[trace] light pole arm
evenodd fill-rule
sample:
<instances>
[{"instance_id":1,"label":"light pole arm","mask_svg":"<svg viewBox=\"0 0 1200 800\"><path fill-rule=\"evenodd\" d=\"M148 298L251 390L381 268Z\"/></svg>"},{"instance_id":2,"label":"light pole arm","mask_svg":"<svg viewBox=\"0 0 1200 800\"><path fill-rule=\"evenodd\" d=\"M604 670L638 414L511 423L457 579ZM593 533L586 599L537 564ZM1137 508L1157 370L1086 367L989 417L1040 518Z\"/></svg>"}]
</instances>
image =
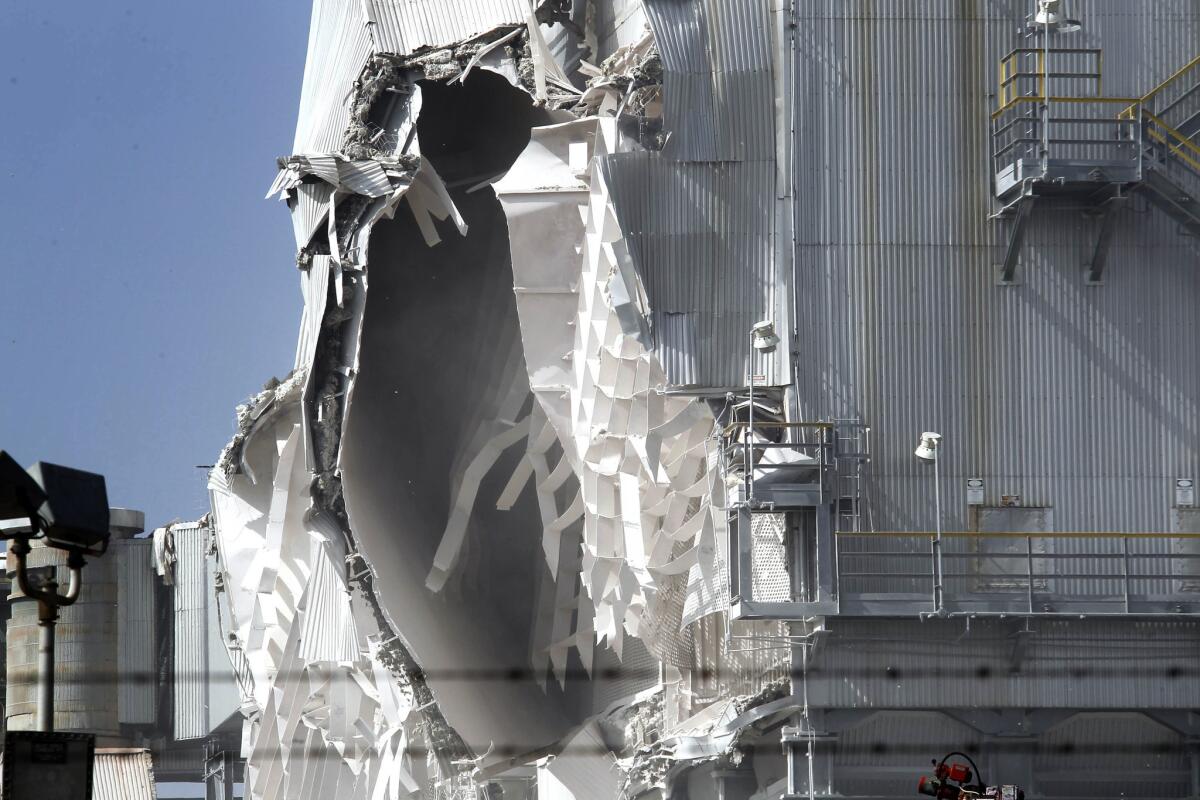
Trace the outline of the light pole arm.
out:
<instances>
[{"instance_id":1,"label":"light pole arm","mask_svg":"<svg viewBox=\"0 0 1200 800\"><path fill-rule=\"evenodd\" d=\"M68 556L69 581L67 593L63 595L58 594L56 590L48 591L32 586L29 579L26 556L32 551L27 539L22 537L15 540L10 550L15 559L18 587L26 597L54 607L62 607L72 605L79 598L82 582L81 570L85 564L82 555L72 551Z\"/></svg>"}]
</instances>

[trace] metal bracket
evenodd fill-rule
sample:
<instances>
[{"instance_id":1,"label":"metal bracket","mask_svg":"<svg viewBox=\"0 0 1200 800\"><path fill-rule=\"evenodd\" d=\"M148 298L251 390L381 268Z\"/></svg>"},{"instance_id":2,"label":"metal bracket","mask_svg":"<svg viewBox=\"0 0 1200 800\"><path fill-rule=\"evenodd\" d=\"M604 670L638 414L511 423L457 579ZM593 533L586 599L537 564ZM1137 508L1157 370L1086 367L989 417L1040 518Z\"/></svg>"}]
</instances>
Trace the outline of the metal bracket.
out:
<instances>
[{"instance_id":1,"label":"metal bracket","mask_svg":"<svg viewBox=\"0 0 1200 800\"><path fill-rule=\"evenodd\" d=\"M998 266L998 273L997 284L1002 285L1015 285L1014 275L1027 230L1027 224L1035 202L1035 197L1031 194L1025 194L1018 202L1012 225L1009 232L1008 242L1003 263Z\"/></svg>"},{"instance_id":2,"label":"metal bracket","mask_svg":"<svg viewBox=\"0 0 1200 800\"><path fill-rule=\"evenodd\" d=\"M1090 262L1084 265L1085 273L1085 281L1087 285L1103 285L1103 274L1106 264L1108 252L1115 226L1115 220L1118 213L1124 206L1128 196L1118 195L1107 201L1101 214L1098 233Z\"/></svg>"}]
</instances>

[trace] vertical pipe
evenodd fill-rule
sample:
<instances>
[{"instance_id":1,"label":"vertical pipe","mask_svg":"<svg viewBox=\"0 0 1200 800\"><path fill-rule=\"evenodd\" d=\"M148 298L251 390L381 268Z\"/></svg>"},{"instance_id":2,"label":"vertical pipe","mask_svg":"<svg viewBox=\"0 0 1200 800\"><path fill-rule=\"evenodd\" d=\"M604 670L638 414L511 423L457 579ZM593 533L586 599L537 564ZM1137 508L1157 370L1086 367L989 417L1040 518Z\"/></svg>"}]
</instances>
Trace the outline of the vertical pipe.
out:
<instances>
[{"instance_id":1,"label":"vertical pipe","mask_svg":"<svg viewBox=\"0 0 1200 800\"><path fill-rule=\"evenodd\" d=\"M746 432L744 455L744 463L746 490L745 494L747 503L753 506L753 437L754 401L754 385L755 381L754 366L753 332L748 333L748 356L747 360L749 384L749 409L748 426Z\"/></svg>"},{"instance_id":2,"label":"vertical pipe","mask_svg":"<svg viewBox=\"0 0 1200 800\"><path fill-rule=\"evenodd\" d=\"M1025 536L1027 549L1026 555L1027 577L1027 590L1028 610L1031 615L1034 611L1033 594L1034 587L1033 568L1032 549L1031 536Z\"/></svg>"},{"instance_id":3,"label":"vertical pipe","mask_svg":"<svg viewBox=\"0 0 1200 800\"><path fill-rule=\"evenodd\" d=\"M37 725L37 730L44 732L54 732L54 674L56 609L51 605L39 600L39 622Z\"/></svg>"},{"instance_id":4,"label":"vertical pipe","mask_svg":"<svg viewBox=\"0 0 1200 800\"><path fill-rule=\"evenodd\" d=\"M1126 614L1130 614L1130 583L1129 560L1128 537L1122 537L1123 571L1124 601L1124 610Z\"/></svg>"},{"instance_id":5,"label":"vertical pipe","mask_svg":"<svg viewBox=\"0 0 1200 800\"><path fill-rule=\"evenodd\" d=\"M943 574L941 520L939 465L938 453L935 448L933 461L934 473L935 519L935 536L932 544L934 577L934 614L940 614L943 610Z\"/></svg>"},{"instance_id":6,"label":"vertical pipe","mask_svg":"<svg viewBox=\"0 0 1200 800\"><path fill-rule=\"evenodd\" d=\"M1041 170L1044 176L1048 169L1049 149L1049 129L1050 119L1048 66L1049 60L1049 17L1043 27L1043 50L1041 58L1041 74L1042 104L1041 108L1042 122L1042 137Z\"/></svg>"}]
</instances>

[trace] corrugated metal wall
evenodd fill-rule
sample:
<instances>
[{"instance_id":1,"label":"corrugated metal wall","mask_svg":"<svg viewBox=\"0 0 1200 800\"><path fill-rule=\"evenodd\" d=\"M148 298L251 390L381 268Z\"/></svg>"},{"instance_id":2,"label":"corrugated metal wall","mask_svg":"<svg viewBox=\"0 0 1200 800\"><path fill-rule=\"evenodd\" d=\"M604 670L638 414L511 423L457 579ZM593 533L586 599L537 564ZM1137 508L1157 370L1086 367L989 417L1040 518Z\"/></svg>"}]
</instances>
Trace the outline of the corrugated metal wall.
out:
<instances>
[{"instance_id":1,"label":"corrugated metal wall","mask_svg":"<svg viewBox=\"0 0 1200 800\"><path fill-rule=\"evenodd\" d=\"M1200 702L1200 682L1195 680L1195 653L1200 645L1200 626L1193 620L1134 621L1121 619L1037 620L1021 655L1015 658L1018 622L994 620L956 621L842 620L831 626L833 633L808 675L808 698L815 706L855 708L1043 708L1110 709L1195 708Z\"/></svg>"},{"instance_id":2,"label":"corrugated metal wall","mask_svg":"<svg viewBox=\"0 0 1200 800\"><path fill-rule=\"evenodd\" d=\"M619 153L599 159L622 230L630 244L631 256L647 290L656 351L670 384L678 386L729 387L746 385L750 326L763 319L780 320L776 242L774 85L770 38L771 15L766 0L647 0L644 5L664 66L664 129L670 133L662 153ZM756 355L753 372L776 384L777 354Z\"/></svg>"},{"instance_id":3,"label":"corrugated metal wall","mask_svg":"<svg viewBox=\"0 0 1200 800\"><path fill-rule=\"evenodd\" d=\"M449 44L475 34L483 33L501 25L523 23L533 10L530 0L475 0L455 3L444 0L364 0L375 48L378 52L399 53L410 53L424 46L436 46Z\"/></svg>"},{"instance_id":4,"label":"corrugated metal wall","mask_svg":"<svg viewBox=\"0 0 1200 800\"><path fill-rule=\"evenodd\" d=\"M1028 505L1052 507L1058 530L1169 531L1172 481L1200 472L1198 452L1200 245L1177 234L1173 222L1138 198L1118 218L1103 286L1086 286L1082 271L1095 240L1094 224L1075 210L1035 209L1013 287L996 286L994 264L1001 260L1008 222L993 222L988 153L998 58L1026 41L1015 35L1033 0L909 0L905 2L821 0L799 3L796 84L797 382L803 417L863 417L872 427L874 458L868 469L868 518L877 530L932 529L932 478L910 455L921 430L942 432L943 527L966 529L965 478L984 477L988 505L1012 493ZM1086 27L1063 45L1104 47L1105 95L1141 95L1200 50L1200 8L1187 0L1135 4L1120 0L1077 1L1071 11Z\"/></svg>"},{"instance_id":5,"label":"corrugated metal wall","mask_svg":"<svg viewBox=\"0 0 1200 800\"><path fill-rule=\"evenodd\" d=\"M118 719L121 724L153 724L157 718L156 696L157 688L157 645L155 592L158 579L153 565L153 542L149 539L130 539L112 543L111 555L117 559L118 665Z\"/></svg>"},{"instance_id":6,"label":"corrugated metal wall","mask_svg":"<svg viewBox=\"0 0 1200 800\"><path fill-rule=\"evenodd\" d=\"M174 594L174 738L181 740L200 738L207 734L207 686L208 680L207 657L208 633L207 629L206 596L209 591L205 552L205 528L189 526L173 528L176 556Z\"/></svg>"}]
</instances>

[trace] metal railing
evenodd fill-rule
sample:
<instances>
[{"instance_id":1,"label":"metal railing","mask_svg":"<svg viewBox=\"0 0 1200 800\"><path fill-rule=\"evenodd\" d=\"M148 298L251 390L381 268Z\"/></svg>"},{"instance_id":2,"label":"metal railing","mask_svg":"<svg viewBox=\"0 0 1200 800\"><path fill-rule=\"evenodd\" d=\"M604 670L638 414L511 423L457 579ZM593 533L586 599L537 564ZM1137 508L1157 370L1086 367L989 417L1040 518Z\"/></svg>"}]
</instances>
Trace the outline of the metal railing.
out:
<instances>
[{"instance_id":1,"label":"metal railing","mask_svg":"<svg viewBox=\"0 0 1200 800\"><path fill-rule=\"evenodd\" d=\"M752 503L755 499L754 486L756 470L785 471L810 471L817 469L823 478L825 468L831 465L836 456L835 425L829 422L790 422L752 421L736 421L726 426L721 434L724 445L725 470L730 471L742 470L743 500ZM784 463L762 463L763 454L771 450L791 450L813 457L814 462ZM781 441L754 441L754 431L778 431ZM735 459L740 450L740 461Z\"/></svg>"},{"instance_id":2,"label":"metal railing","mask_svg":"<svg viewBox=\"0 0 1200 800\"><path fill-rule=\"evenodd\" d=\"M1118 533L944 532L942 554L942 612L950 614L1029 616L1095 614L1143 615L1200 613L1200 534ZM933 532L881 532L837 535L838 593L839 613L887 615L936 614L934 594L937 568L928 545Z\"/></svg>"},{"instance_id":3,"label":"metal railing","mask_svg":"<svg viewBox=\"0 0 1200 800\"><path fill-rule=\"evenodd\" d=\"M1200 55L1141 97L1103 97L1103 54L1099 49L1018 48L1000 60L996 111L992 115L992 158L997 194L1003 198L1029 178L1051 182L1110 180L1121 184L1141 181L1147 169L1157 169L1181 181L1186 189L1200 187Z\"/></svg>"}]
</instances>

